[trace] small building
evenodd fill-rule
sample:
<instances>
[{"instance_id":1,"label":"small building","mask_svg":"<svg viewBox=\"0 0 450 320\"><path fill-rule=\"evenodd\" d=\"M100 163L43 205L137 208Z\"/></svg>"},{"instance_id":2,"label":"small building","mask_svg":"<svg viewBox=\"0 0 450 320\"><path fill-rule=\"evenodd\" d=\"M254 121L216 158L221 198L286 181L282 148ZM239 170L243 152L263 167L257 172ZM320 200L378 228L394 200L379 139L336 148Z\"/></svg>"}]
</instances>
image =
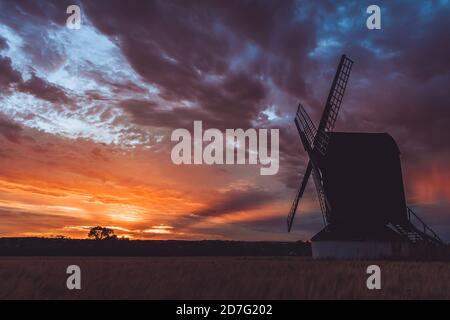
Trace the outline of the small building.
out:
<instances>
[{"instance_id":1,"label":"small building","mask_svg":"<svg viewBox=\"0 0 450 320\"><path fill-rule=\"evenodd\" d=\"M411 247L409 241L388 227L384 227L376 229L358 230L349 230L346 228L335 228L331 225L328 225L311 239L312 254L314 259L349 259L353 260L403 258L409 256Z\"/></svg>"}]
</instances>

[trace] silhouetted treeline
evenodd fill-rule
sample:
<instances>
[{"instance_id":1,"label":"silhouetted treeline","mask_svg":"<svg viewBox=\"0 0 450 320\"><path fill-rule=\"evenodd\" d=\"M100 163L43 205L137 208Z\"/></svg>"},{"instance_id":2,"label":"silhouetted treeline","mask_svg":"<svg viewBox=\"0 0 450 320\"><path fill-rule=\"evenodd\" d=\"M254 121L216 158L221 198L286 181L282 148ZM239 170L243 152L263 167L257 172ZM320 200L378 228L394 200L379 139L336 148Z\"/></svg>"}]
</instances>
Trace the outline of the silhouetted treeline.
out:
<instances>
[{"instance_id":1,"label":"silhouetted treeline","mask_svg":"<svg viewBox=\"0 0 450 320\"><path fill-rule=\"evenodd\" d=\"M212 240L192 241L170 240L165 241L153 240L84 240L53 238L0 238L0 256L311 256L311 249L310 244L302 241L292 242L264 242L230 241Z\"/></svg>"}]
</instances>

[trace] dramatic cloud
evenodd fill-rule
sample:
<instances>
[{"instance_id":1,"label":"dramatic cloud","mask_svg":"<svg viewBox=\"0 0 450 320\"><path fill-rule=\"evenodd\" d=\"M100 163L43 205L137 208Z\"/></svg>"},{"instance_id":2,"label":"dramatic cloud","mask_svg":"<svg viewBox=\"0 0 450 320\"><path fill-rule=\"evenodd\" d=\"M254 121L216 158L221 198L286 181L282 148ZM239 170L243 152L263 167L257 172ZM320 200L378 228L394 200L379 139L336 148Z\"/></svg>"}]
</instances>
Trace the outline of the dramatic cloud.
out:
<instances>
[{"instance_id":1,"label":"dramatic cloud","mask_svg":"<svg viewBox=\"0 0 450 320\"><path fill-rule=\"evenodd\" d=\"M33 74L30 79L22 83L18 87L18 89L23 92L29 93L38 98L49 101L53 103L60 104L69 103L70 100L62 89L54 85L50 85L49 83Z\"/></svg>"},{"instance_id":2,"label":"dramatic cloud","mask_svg":"<svg viewBox=\"0 0 450 320\"><path fill-rule=\"evenodd\" d=\"M12 84L17 83L21 81L21 77L20 73L13 69L12 66L11 59L7 57L0 57L0 87L3 89L7 89L8 86Z\"/></svg>"},{"instance_id":3,"label":"dramatic cloud","mask_svg":"<svg viewBox=\"0 0 450 320\"><path fill-rule=\"evenodd\" d=\"M12 142L17 143L19 140L22 129L19 125L4 117L0 117L0 134L4 136L7 139Z\"/></svg>"},{"instance_id":4,"label":"dramatic cloud","mask_svg":"<svg viewBox=\"0 0 450 320\"><path fill-rule=\"evenodd\" d=\"M278 195L270 191L252 187L251 188L228 190L225 192L220 193L216 200L206 208L199 210L193 213L202 217L207 216L217 216L225 214L248 210L260 207L277 199Z\"/></svg>"}]
</instances>

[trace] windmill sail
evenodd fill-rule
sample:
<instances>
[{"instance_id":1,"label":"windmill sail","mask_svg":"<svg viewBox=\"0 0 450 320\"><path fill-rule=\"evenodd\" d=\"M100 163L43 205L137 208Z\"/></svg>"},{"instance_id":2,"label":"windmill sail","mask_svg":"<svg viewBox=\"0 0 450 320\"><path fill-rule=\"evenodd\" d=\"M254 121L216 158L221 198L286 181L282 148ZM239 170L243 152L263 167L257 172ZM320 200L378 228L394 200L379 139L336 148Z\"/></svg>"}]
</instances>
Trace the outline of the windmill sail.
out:
<instances>
[{"instance_id":1,"label":"windmill sail","mask_svg":"<svg viewBox=\"0 0 450 320\"><path fill-rule=\"evenodd\" d=\"M335 75L319 125L317 130L312 121L300 103L295 118L295 122L304 146L310 158L306 171L287 218L288 231L291 230L293 221L296 213L299 202L304 192L311 173L313 173L313 177L318 194L324 222L325 226L328 220L328 216L331 209L329 202L324 191L321 175L316 165L312 161L312 157L315 157L315 152L319 152L323 156L325 156L329 141L329 134L333 129L343 98L350 74L353 63L346 55L342 55L337 71Z\"/></svg>"},{"instance_id":2,"label":"windmill sail","mask_svg":"<svg viewBox=\"0 0 450 320\"><path fill-rule=\"evenodd\" d=\"M287 218L288 232L290 232L295 215L295 214L297 210L298 204L304 192L310 175L312 170L312 167L311 162L308 162L307 168L302 180L302 182L291 207Z\"/></svg>"},{"instance_id":3,"label":"windmill sail","mask_svg":"<svg viewBox=\"0 0 450 320\"><path fill-rule=\"evenodd\" d=\"M322 116L319 124L314 146L323 155L325 155L329 140L329 132L333 131L337 117L343 98L350 74L353 63L346 55L342 55L337 71L333 80L332 84Z\"/></svg>"},{"instance_id":4,"label":"windmill sail","mask_svg":"<svg viewBox=\"0 0 450 320\"><path fill-rule=\"evenodd\" d=\"M318 167L317 154L316 156L313 143L317 139L315 138L319 133L315 128L313 123L306 112L301 104L299 104L298 110L295 121L298 130L303 143L304 147L308 154L310 159L309 164L312 168L312 173L318 196L323 217L325 226L328 221L328 215L331 209L331 207L324 190L323 186L322 175Z\"/></svg>"}]
</instances>

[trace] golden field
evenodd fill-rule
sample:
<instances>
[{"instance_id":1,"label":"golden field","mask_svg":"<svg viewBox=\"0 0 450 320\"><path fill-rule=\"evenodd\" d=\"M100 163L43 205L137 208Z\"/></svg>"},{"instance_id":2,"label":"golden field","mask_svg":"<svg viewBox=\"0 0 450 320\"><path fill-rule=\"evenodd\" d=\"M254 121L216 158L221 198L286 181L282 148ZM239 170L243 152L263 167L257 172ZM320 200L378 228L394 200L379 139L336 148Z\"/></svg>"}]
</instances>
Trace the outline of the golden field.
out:
<instances>
[{"instance_id":1,"label":"golden field","mask_svg":"<svg viewBox=\"0 0 450 320\"><path fill-rule=\"evenodd\" d=\"M309 258L295 257L0 257L0 299L450 299L450 262L409 262L387 261L381 262L315 261ZM368 290L366 286L366 267L371 264L378 264L382 271L382 290ZM66 267L73 264L80 265L82 290L67 290L66 285Z\"/></svg>"}]
</instances>

